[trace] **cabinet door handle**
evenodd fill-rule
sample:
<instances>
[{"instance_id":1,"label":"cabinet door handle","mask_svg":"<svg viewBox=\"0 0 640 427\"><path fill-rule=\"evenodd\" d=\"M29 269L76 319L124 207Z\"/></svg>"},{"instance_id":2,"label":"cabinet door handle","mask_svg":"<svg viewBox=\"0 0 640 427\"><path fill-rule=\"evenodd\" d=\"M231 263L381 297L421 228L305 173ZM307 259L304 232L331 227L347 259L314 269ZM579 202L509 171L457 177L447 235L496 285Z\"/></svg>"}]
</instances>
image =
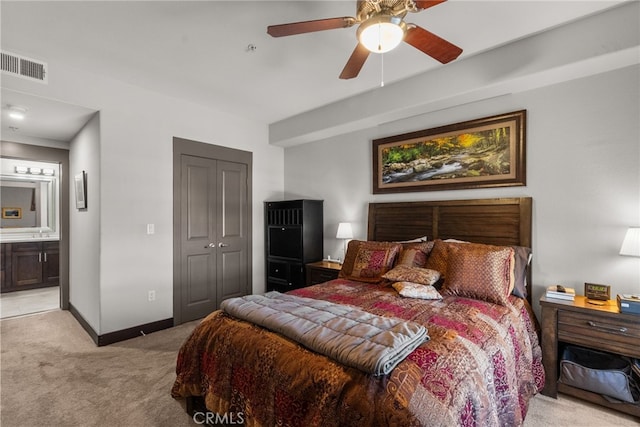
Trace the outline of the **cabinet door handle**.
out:
<instances>
[{"instance_id":1,"label":"cabinet door handle","mask_svg":"<svg viewBox=\"0 0 640 427\"><path fill-rule=\"evenodd\" d=\"M41 264L42 260L42 252L40 252L39 255L39 261Z\"/></svg>"},{"instance_id":2,"label":"cabinet door handle","mask_svg":"<svg viewBox=\"0 0 640 427\"><path fill-rule=\"evenodd\" d=\"M47 254L45 251L44 256L44 262L47 262Z\"/></svg>"},{"instance_id":3,"label":"cabinet door handle","mask_svg":"<svg viewBox=\"0 0 640 427\"><path fill-rule=\"evenodd\" d=\"M620 332L622 333L627 332L627 328L625 327L620 327L605 325L600 325L595 322L591 321L587 321L588 325L592 327L596 327L601 329L608 330L616 332Z\"/></svg>"}]
</instances>

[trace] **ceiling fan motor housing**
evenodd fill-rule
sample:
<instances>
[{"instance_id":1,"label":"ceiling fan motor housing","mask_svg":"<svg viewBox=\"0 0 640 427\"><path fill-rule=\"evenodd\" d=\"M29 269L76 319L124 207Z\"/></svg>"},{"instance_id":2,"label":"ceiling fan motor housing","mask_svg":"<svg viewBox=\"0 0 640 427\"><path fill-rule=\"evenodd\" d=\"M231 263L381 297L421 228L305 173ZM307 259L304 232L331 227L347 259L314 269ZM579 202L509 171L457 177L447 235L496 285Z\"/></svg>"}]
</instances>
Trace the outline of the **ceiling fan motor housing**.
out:
<instances>
[{"instance_id":1,"label":"ceiling fan motor housing","mask_svg":"<svg viewBox=\"0 0 640 427\"><path fill-rule=\"evenodd\" d=\"M356 17L358 22L364 22L377 15L383 15L396 16L402 18L410 11L417 11L417 8L413 0L358 0Z\"/></svg>"}]
</instances>

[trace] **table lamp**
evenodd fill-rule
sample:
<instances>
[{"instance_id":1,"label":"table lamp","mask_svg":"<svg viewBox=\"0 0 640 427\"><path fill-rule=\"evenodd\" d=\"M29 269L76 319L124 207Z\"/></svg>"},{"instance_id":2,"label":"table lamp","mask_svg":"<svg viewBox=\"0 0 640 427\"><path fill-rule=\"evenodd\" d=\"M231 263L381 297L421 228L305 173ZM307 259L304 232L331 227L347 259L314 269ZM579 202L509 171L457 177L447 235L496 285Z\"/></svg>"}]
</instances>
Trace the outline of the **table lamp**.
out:
<instances>
[{"instance_id":1,"label":"table lamp","mask_svg":"<svg viewBox=\"0 0 640 427\"><path fill-rule=\"evenodd\" d=\"M621 247L620 251L620 255L638 257L640 257L640 227L629 227L626 234Z\"/></svg>"},{"instance_id":2,"label":"table lamp","mask_svg":"<svg viewBox=\"0 0 640 427\"><path fill-rule=\"evenodd\" d=\"M353 238L353 233L351 223L345 222L341 222L338 226L336 237L338 239L344 239L344 244L343 261L346 254L348 240Z\"/></svg>"}]
</instances>

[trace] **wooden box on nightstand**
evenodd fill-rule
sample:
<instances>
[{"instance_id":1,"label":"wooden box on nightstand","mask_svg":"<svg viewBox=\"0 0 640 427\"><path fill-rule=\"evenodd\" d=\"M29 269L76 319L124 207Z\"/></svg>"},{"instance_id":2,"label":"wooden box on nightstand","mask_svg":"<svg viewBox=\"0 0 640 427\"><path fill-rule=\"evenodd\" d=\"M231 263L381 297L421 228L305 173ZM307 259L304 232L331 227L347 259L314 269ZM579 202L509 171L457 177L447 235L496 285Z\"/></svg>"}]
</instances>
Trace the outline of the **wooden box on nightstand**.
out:
<instances>
[{"instance_id":1,"label":"wooden box on nightstand","mask_svg":"<svg viewBox=\"0 0 640 427\"><path fill-rule=\"evenodd\" d=\"M584 296L576 296L574 301L566 301L543 296L540 300L542 311L542 319L541 323L543 360L546 377L545 386L541 394L556 398L558 391L626 413L640 417L640 405L624 403L611 403L600 395L558 382L559 374L559 358L565 344L571 344L634 358L640 358L640 316L620 313L615 300L606 301L602 306L589 304Z\"/></svg>"},{"instance_id":2,"label":"wooden box on nightstand","mask_svg":"<svg viewBox=\"0 0 640 427\"><path fill-rule=\"evenodd\" d=\"M310 263L306 265L306 280L307 286L323 283L332 280L337 279L342 266L341 264L327 261L320 261L318 262Z\"/></svg>"}]
</instances>

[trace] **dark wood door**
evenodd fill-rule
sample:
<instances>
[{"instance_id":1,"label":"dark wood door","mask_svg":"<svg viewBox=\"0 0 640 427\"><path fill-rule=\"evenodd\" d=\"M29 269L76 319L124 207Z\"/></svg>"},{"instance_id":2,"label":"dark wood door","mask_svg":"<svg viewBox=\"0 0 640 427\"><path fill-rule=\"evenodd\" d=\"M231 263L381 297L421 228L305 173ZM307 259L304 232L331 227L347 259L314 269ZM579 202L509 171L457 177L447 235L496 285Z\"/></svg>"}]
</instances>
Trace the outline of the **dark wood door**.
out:
<instances>
[{"instance_id":1,"label":"dark wood door","mask_svg":"<svg viewBox=\"0 0 640 427\"><path fill-rule=\"evenodd\" d=\"M16 289L42 283L42 266L43 256L40 242L24 243L18 245L14 244L12 255L12 287Z\"/></svg>"},{"instance_id":2,"label":"dark wood door","mask_svg":"<svg viewBox=\"0 0 640 427\"><path fill-rule=\"evenodd\" d=\"M246 294L249 285L247 272L250 267L248 262L249 240L247 235L248 219L247 186L247 165L188 155L182 155L181 166L181 236L180 289L181 321L184 322L201 318L218 308L221 302L226 298Z\"/></svg>"},{"instance_id":3,"label":"dark wood door","mask_svg":"<svg viewBox=\"0 0 640 427\"><path fill-rule=\"evenodd\" d=\"M51 285L55 285L59 284L60 268L59 246L58 242L43 242L43 246L42 251L43 255L42 259L43 263L43 268L42 279L45 284Z\"/></svg>"}]
</instances>

